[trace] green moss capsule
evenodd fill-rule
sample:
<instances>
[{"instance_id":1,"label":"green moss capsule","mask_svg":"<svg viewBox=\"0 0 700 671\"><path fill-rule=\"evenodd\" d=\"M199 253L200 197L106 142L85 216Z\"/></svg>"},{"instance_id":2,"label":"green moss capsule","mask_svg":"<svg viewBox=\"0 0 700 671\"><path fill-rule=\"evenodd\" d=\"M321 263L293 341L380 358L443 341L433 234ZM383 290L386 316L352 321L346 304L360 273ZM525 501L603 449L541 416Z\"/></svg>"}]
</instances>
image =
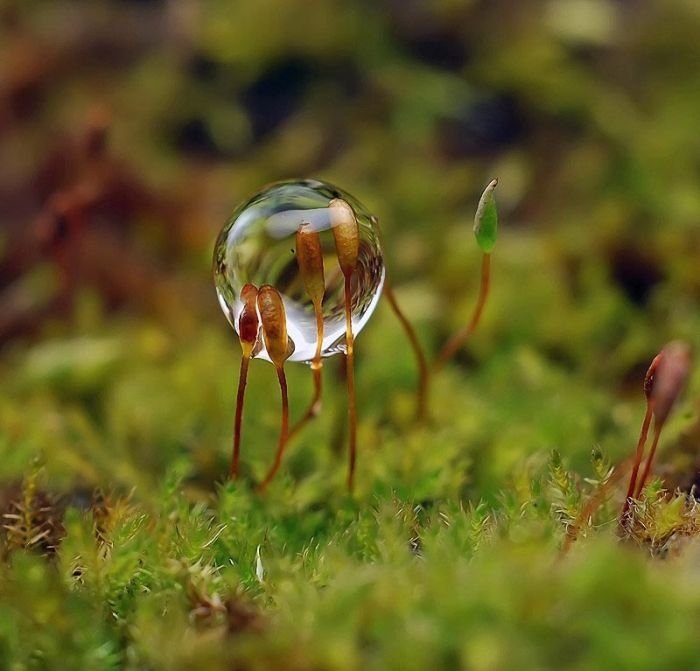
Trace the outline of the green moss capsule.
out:
<instances>
[{"instance_id":1,"label":"green moss capsule","mask_svg":"<svg viewBox=\"0 0 700 671\"><path fill-rule=\"evenodd\" d=\"M474 233L478 244L481 250L486 254L490 254L493 250L495 246L497 238L498 217L494 194L495 189L498 183L498 179L493 179L486 187L479 201L474 221Z\"/></svg>"}]
</instances>

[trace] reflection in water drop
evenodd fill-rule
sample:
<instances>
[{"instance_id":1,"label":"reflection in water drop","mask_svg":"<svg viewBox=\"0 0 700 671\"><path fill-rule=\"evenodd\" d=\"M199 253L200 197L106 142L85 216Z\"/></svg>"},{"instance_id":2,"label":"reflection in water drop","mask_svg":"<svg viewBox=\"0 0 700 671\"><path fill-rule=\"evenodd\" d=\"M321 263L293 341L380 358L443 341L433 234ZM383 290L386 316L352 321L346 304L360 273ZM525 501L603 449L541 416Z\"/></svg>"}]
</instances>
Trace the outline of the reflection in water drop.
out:
<instances>
[{"instance_id":1,"label":"reflection in water drop","mask_svg":"<svg viewBox=\"0 0 700 671\"><path fill-rule=\"evenodd\" d=\"M360 235L358 264L352 278L352 301L353 331L357 335L367 322L375 308L381 293L385 272L376 221L356 199L334 186L315 180L276 182L239 207L223 228L217 240L214 256L215 281L220 304L229 322L237 329L239 314L243 306L239 298L242 287L249 282L258 287L267 284L274 286L282 296L287 318L287 329L294 348L289 361L312 361L316 350L317 330L313 304L305 289L296 256L295 235L302 224L319 233L325 271L325 293L323 301L324 333L322 355L328 356L345 351L344 279L337 257L328 205L334 198L341 198L351 205L357 218ZM255 356L270 361L264 345Z\"/></svg>"}]
</instances>

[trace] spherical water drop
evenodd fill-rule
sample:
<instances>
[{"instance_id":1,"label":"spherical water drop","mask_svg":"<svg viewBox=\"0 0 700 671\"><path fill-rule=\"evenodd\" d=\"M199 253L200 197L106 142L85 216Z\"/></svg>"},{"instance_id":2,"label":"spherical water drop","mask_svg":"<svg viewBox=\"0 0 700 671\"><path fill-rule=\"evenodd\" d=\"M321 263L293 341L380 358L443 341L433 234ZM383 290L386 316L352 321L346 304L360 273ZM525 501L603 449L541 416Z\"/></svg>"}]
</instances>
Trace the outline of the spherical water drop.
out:
<instances>
[{"instance_id":1,"label":"spherical water drop","mask_svg":"<svg viewBox=\"0 0 700 671\"><path fill-rule=\"evenodd\" d=\"M352 314L353 332L356 336L368 321L378 302L384 282L385 271L376 220L355 198L333 185L315 180L278 182L261 191L239 207L225 225L218 237L214 253L214 268L216 288L221 307L234 329L238 329L238 318L243 306L240 297L241 288L248 282L258 287L268 284L276 288L282 296L286 313L288 333L294 350L288 360L310 362L316 351L317 330L313 304L305 289L296 256L295 239L297 230L304 225L319 233L323 255L325 290L323 302L324 333L322 355L327 357L345 350L344 276L338 260L328 205L334 199L343 199L353 208L359 226L359 253L357 265L352 277ZM261 348L254 356L270 360L261 337Z\"/></svg>"}]
</instances>

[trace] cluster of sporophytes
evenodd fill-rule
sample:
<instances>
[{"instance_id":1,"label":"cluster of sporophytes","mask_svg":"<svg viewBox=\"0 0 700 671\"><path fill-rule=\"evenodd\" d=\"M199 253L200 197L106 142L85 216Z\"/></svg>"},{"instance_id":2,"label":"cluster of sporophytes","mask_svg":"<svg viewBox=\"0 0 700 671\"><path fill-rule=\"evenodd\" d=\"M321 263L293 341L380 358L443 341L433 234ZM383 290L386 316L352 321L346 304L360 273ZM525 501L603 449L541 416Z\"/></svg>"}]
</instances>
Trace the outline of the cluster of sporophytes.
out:
<instances>
[{"instance_id":1,"label":"cluster of sporophytes","mask_svg":"<svg viewBox=\"0 0 700 671\"><path fill-rule=\"evenodd\" d=\"M447 433L446 440L431 426L382 434L388 447L363 460L358 499L338 497L338 486L326 477L328 443L318 440L305 443L306 472L288 458L291 477L277 477L264 498L240 481L211 486L224 462L215 460L209 471L200 451L182 452L184 440L219 446L227 439L228 421L228 340L203 330L191 345L176 343L177 357L167 357L168 346L152 333L127 334L122 366L113 364L114 351L84 339L54 355L72 363L69 373L85 378L72 384L103 389L104 410L97 408L98 434L64 404L52 405L43 389L23 402L4 399L3 420L25 440L0 447L5 467L24 479L1 493L0 642L3 662L10 668L168 669L184 669L287 668L302 670L505 668L629 668L643 655L641 668L692 667L696 654L696 626L700 605L695 544L700 528L700 507L686 494L663 492L659 480L652 479L631 506L634 521L622 529L626 544L615 542L620 490L609 485L618 476L609 459L597 451L588 469L570 470L570 451L545 462L536 454L499 478L500 494L480 503L488 488L475 479L467 459L488 461L485 447L473 433ZM684 349L673 345L655 365L645 386L659 422L687 369ZM449 372L435 381L433 395L438 398L444 388L459 397L449 411L491 395L485 381L499 374L493 369L473 372L473 384L451 389ZM250 407L264 407L268 400L261 380L253 379L248 390ZM47 443L46 467L12 461ZM81 482L114 484L115 491L81 490ZM26 374L36 379L41 362L30 356ZM561 548L575 532L579 540L559 562ZM550 389L531 391L537 403L546 404ZM326 399L341 400L343 390L327 386ZM293 407L308 400L290 385ZM84 367L101 360L93 382ZM674 558L672 562L646 562L645 555ZM379 377L390 377L391 365L381 361ZM209 380L206 390L191 382L199 375ZM300 382L305 371L291 371L290 380ZM515 369L498 383L520 379ZM507 420L509 410L498 411L498 425ZM260 427L254 415L247 434ZM433 414L442 419L440 404L434 403ZM63 482L62 501L53 495ZM581 411L592 411L582 398ZM310 424L308 432L326 427Z\"/></svg>"},{"instance_id":2,"label":"cluster of sporophytes","mask_svg":"<svg viewBox=\"0 0 700 671\"><path fill-rule=\"evenodd\" d=\"M281 428L274 462L257 489L264 491L279 470L288 441L319 413L321 408L323 357L343 352L346 362L347 400L349 438L347 488L353 491L357 453L357 411L354 365L354 338L370 316L383 290L413 349L418 367L416 421L428 420L430 376L453 357L477 327L487 301L491 278L491 255L497 240L498 218L494 194L498 179L488 183L479 201L474 220L474 235L483 255L479 295L470 322L445 344L432 365L428 361L413 327L398 303L385 271L377 217L359 213L364 207L336 187L311 180L274 184L242 205L221 231L214 253L215 276L222 309L238 334L242 351L233 436L233 453L230 472L233 479L239 477L239 468L244 400L250 360L259 356L272 362L276 369L281 395ZM297 349L301 336L292 337L289 332L290 321L303 323L305 309L313 315L314 355L308 358L313 377L314 392L307 409L290 430L288 392L285 363ZM345 331L330 344L326 343L326 324L338 320L333 310L323 303L339 280L342 285L342 310ZM288 250L278 245L280 237L293 243L294 262L288 265L283 257ZM279 288L267 282L258 286L248 280L255 276L278 279ZM247 249L256 243L255 237L264 239L254 254ZM324 248L323 235L332 240L332 251Z\"/></svg>"},{"instance_id":3,"label":"cluster of sporophytes","mask_svg":"<svg viewBox=\"0 0 700 671\"><path fill-rule=\"evenodd\" d=\"M268 188L241 206L224 228L218 239L214 257L216 278L222 307L240 338L242 354L235 415L231 477L236 480L239 474L244 397L250 360L258 356L269 359L275 367L281 392L281 425L275 460L257 489L264 491L279 471L288 441L321 411L323 357L343 352L346 362L347 398L349 437L347 488L353 491L357 451L357 418L354 367L354 344L357 331L366 323L382 290L408 338L419 368L415 419L420 422L428 421L430 377L454 356L477 327L488 298L491 279L491 256L497 240L498 217L494 194L498 180L489 182L479 201L474 219L474 235L483 256L478 299L469 323L448 340L430 365L413 327L400 306L385 273L383 255L378 239L372 241L370 234L379 237L379 221L374 215L361 215L364 206L331 185L310 181L279 183ZM662 429L688 377L691 364L690 350L686 344L672 341L652 362L643 381L647 407L633 461L628 489L619 518L620 530L628 533L635 522L634 507L649 480ZM290 430L288 390L284 364L298 347L288 331L288 309L297 314L303 311L303 302L313 317L315 341L309 362L313 377L314 394L305 412ZM614 484L623 477L627 462L600 479L600 486L568 527L565 549L576 539L582 527L588 524ZM324 312L324 301L339 278L342 286L342 310L345 331L329 346L325 339L326 323L332 323L333 313ZM283 286L279 289L267 283L258 287L247 280L236 294L236 282L249 275L271 273L259 266L271 265L270 257L285 269L276 274ZM246 234L252 220L268 234L256 256L245 252L251 243ZM279 254L270 239L289 238L293 243L293 262L276 261ZM365 286L360 276L372 262L379 268L379 276ZM654 423L652 444L640 473L645 445L652 419ZM354 316L362 312L359 303L367 303L366 292L374 302L366 309L363 320L353 322ZM260 202L275 202L271 209L260 211ZM321 236L325 234L333 241L330 253ZM364 233L359 222L362 216L368 219Z\"/></svg>"}]
</instances>

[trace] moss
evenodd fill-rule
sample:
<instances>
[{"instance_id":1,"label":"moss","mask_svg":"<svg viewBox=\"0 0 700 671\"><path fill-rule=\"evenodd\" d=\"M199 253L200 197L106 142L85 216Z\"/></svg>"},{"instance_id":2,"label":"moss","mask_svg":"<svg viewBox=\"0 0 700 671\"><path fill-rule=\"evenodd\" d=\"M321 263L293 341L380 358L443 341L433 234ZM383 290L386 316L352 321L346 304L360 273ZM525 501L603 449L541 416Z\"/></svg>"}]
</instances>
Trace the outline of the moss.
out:
<instances>
[{"instance_id":1,"label":"moss","mask_svg":"<svg viewBox=\"0 0 700 671\"><path fill-rule=\"evenodd\" d=\"M615 468L632 453L644 412L641 381L652 356L672 337L700 347L700 276L698 272L698 11L684 0L648 3L576 2L461 3L257 2L202 1L191 17L179 3L104 1L7 2L0 5L0 282L0 669L269 669L353 671L357 669L696 669L700 587L697 500L700 378L695 374L664 431L655 470L623 531L617 525L626 483ZM414 422L415 364L399 326L383 304L356 342L359 445L356 496L345 494L345 394L340 366L325 366L324 412L291 442L282 471L263 498L253 491L273 459L279 422L274 370L258 360L250 365L240 482L227 483L239 348L216 304L210 273L211 246L233 206L265 183L285 177L319 176L348 188L381 217L392 283L431 356L468 318L478 291L480 254L469 232L475 204L487 179L498 174L499 242L492 255L492 293L477 332L433 381L430 423ZM303 412L313 391L307 368L288 365L291 419ZM69 218L61 207L92 194L84 221Z\"/></svg>"}]
</instances>

